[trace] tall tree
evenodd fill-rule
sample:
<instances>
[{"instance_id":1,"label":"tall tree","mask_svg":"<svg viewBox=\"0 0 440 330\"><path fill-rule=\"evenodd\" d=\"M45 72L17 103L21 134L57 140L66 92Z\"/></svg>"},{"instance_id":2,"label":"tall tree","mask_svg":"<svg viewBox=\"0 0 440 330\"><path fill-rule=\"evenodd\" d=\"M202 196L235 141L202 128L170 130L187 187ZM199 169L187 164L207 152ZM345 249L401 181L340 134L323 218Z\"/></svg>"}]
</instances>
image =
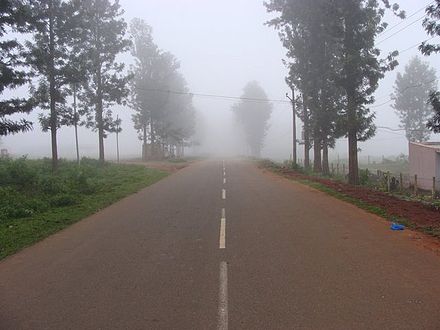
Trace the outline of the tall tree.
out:
<instances>
[{"instance_id":1,"label":"tall tree","mask_svg":"<svg viewBox=\"0 0 440 330\"><path fill-rule=\"evenodd\" d=\"M436 72L434 68L431 68L427 62L422 62L420 58L417 56L412 58L405 68L404 74L398 73L395 83L392 98L394 102L393 106L400 118L401 124L401 128L405 129L407 140L413 142L423 142L428 140L430 136L430 132L426 126L433 109L427 102L429 98L430 91L436 89L437 83Z\"/></svg>"},{"instance_id":2,"label":"tall tree","mask_svg":"<svg viewBox=\"0 0 440 330\"><path fill-rule=\"evenodd\" d=\"M428 35L429 35L433 38L440 35L440 0L435 0L435 4L432 4L426 8L426 17L423 22L423 25ZM435 133L440 133L440 93L436 90L432 90L429 98L429 102L432 106L434 113L432 117L429 120L427 124L428 129L429 129ZM428 42L424 42L420 45L419 49L425 56L429 56L440 52L440 44L433 44Z\"/></svg>"},{"instance_id":3,"label":"tall tree","mask_svg":"<svg viewBox=\"0 0 440 330\"><path fill-rule=\"evenodd\" d=\"M33 24L32 13L28 1L22 0L1 0L0 6L0 95L8 89L14 89L27 83L28 79L26 72L21 67L24 63L21 55L22 47L20 43L15 39L6 39L5 35L10 31L23 33L31 31ZM9 119L8 116L19 113L29 113L33 108L33 102L29 99L15 97L8 99L2 99L0 102L0 136L27 131L32 129L32 123L26 119L16 120Z\"/></svg>"},{"instance_id":4,"label":"tall tree","mask_svg":"<svg viewBox=\"0 0 440 330\"><path fill-rule=\"evenodd\" d=\"M378 1L362 0L327 1L323 0L314 1L302 0L272 0L265 4L269 12L276 12L280 15L268 23L279 29L282 42L288 50L287 56L290 60L290 74L292 82L302 91L305 108L310 110L310 115L306 117L310 124L309 134L313 136L314 160L314 170L328 172L328 149L341 134L347 135L349 140L350 182L355 184L359 181L358 177L357 144L373 135L375 130L373 123L374 116L366 106L374 101L372 95L378 86L378 82L386 70L392 69L397 63L394 59L395 53L390 55L383 61L379 59L380 52L374 45L375 38L387 25L382 21L386 8L390 8L399 15L399 6L390 4L387 0ZM321 157L321 148L323 152L323 161Z\"/></svg>"},{"instance_id":5,"label":"tall tree","mask_svg":"<svg viewBox=\"0 0 440 330\"><path fill-rule=\"evenodd\" d=\"M195 119L192 104L192 98L189 93L185 79L178 71L180 65L173 55L158 48L153 41L151 27L142 20L134 19L131 23L130 28L133 40L132 53L135 59L135 63L132 68L134 78L131 82L130 105L136 112L133 116L134 127L138 132L140 140L143 141L142 156L145 161L149 157L162 158L168 149L171 151L178 148L182 153L185 142L192 134ZM151 147L151 154L148 154L148 147Z\"/></svg>"},{"instance_id":6,"label":"tall tree","mask_svg":"<svg viewBox=\"0 0 440 330\"><path fill-rule=\"evenodd\" d=\"M338 27L334 18L337 14L337 9L332 2L321 0L312 2L304 0L289 1L285 0L273 0L265 4L269 12L278 12L279 16L267 23L279 30L281 40L288 51L287 56L290 60L285 62L290 70L287 80L290 84L295 85L302 93L302 110L298 115L304 121L305 153L305 167L309 166L309 159L310 139L313 139L314 159L314 171L328 173L329 169L328 162L328 148L334 146L335 134L335 123L338 116L338 109L336 105L341 97L341 89L336 86L335 77L340 65L338 61L341 56L337 37Z\"/></svg>"},{"instance_id":7,"label":"tall tree","mask_svg":"<svg viewBox=\"0 0 440 330\"><path fill-rule=\"evenodd\" d=\"M118 0L72 0L75 10L73 17L82 24L76 32L76 40L72 43L73 51L86 61L87 72L89 76L88 81L82 84L84 89L80 96L83 111L86 115L86 126L98 131L99 153L99 161L104 162L105 158L104 143L107 133L116 131L117 122L112 116L111 105L123 103L129 93L128 84L131 77L125 73L125 64L117 62L116 57L120 54L129 50L131 43L126 37L127 24L122 17L124 12L121 8Z\"/></svg>"},{"instance_id":8,"label":"tall tree","mask_svg":"<svg viewBox=\"0 0 440 330\"><path fill-rule=\"evenodd\" d=\"M238 121L242 126L243 128L247 144L253 157L260 157L262 148L264 144L264 139L268 129L268 122L270 118L272 110L272 104L267 100L267 96L264 90L255 80L247 84L244 88L242 96L241 95L242 100L235 104L232 109L235 114Z\"/></svg>"},{"instance_id":9,"label":"tall tree","mask_svg":"<svg viewBox=\"0 0 440 330\"><path fill-rule=\"evenodd\" d=\"M153 81L154 77L154 71L158 56L160 56L158 48L153 42L152 29L145 21L136 18L131 21L130 30L133 42L132 47L132 54L136 63L132 66L133 78L131 82L130 105L136 112L132 117L135 128L139 134L139 138L142 142L142 160L147 160L147 152L151 113L151 98L152 90L155 86Z\"/></svg>"},{"instance_id":10,"label":"tall tree","mask_svg":"<svg viewBox=\"0 0 440 330\"><path fill-rule=\"evenodd\" d=\"M380 51L375 45L375 40L378 34L384 30L387 26L383 19L385 12L379 1L361 0L346 0L339 3L339 20L341 29L342 67L338 84L345 90L346 98L346 107L342 113L345 119L346 135L348 139L349 167L349 183L354 184L359 184L358 152L358 142L367 140L375 134L374 115L367 106L374 102L373 94L378 87L379 80L383 78L386 71L391 70L398 64L394 57L399 53L393 52L384 60L380 59ZM397 4L392 5L384 0L384 7L392 9L397 15L404 16L404 12L400 12Z\"/></svg>"},{"instance_id":11,"label":"tall tree","mask_svg":"<svg viewBox=\"0 0 440 330\"><path fill-rule=\"evenodd\" d=\"M188 143L188 139L194 134L195 124L195 113L192 100L192 96L189 92L186 81L180 73L176 72L168 78L168 85L171 91L178 91L170 95L164 107L163 115L159 123L160 125L159 134L164 144L168 146L170 150L177 149L179 155L183 153L184 146Z\"/></svg>"},{"instance_id":12,"label":"tall tree","mask_svg":"<svg viewBox=\"0 0 440 330\"><path fill-rule=\"evenodd\" d=\"M435 133L440 133L440 92L436 91L438 92L432 92L430 95L429 99L429 103L432 105L434 112L433 116L428 120L427 127L430 130Z\"/></svg>"},{"instance_id":13,"label":"tall tree","mask_svg":"<svg viewBox=\"0 0 440 330\"><path fill-rule=\"evenodd\" d=\"M69 17L69 8L67 4L60 0L41 0L32 4L32 10L36 23L36 30L33 36L33 40L26 43L28 49L27 60L31 66L33 74L38 78L38 85L30 89L37 104L41 109L48 110L50 115L40 114L40 122L44 131L50 131L51 135L52 161L52 167L56 171L58 162L57 132L61 125L66 124L69 111L66 105L66 99L68 95L69 72L69 51L67 45L70 29L67 30Z\"/></svg>"}]
</instances>

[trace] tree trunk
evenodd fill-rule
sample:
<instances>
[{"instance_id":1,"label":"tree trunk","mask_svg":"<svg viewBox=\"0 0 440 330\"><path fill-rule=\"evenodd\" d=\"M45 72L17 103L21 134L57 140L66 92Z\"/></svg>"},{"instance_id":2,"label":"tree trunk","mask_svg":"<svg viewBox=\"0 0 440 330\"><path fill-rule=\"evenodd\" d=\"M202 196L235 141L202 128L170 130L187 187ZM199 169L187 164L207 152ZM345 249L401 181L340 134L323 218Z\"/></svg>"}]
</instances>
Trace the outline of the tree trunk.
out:
<instances>
[{"instance_id":1,"label":"tree trunk","mask_svg":"<svg viewBox=\"0 0 440 330\"><path fill-rule=\"evenodd\" d=\"M314 115L313 122L313 136L314 146L313 144L314 152L314 162L313 171L317 173L322 173L322 159L321 155L322 145L322 137L321 139L322 133L319 124L319 119L317 118L320 110L316 100L317 100L317 94L315 94L312 103L311 101L312 106L313 106L311 110Z\"/></svg>"},{"instance_id":2,"label":"tree trunk","mask_svg":"<svg viewBox=\"0 0 440 330\"><path fill-rule=\"evenodd\" d=\"M73 103L74 111L74 124L75 136L76 154L77 160L77 164L80 165L79 143L78 138L78 123L77 104L77 89L76 82L73 86L73 95L74 99Z\"/></svg>"},{"instance_id":3,"label":"tree trunk","mask_svg":"<svg viewBox=\"0 0 440 330\"><path fill-rule=\"evenodd\" d=\"M349 164L349 172L348 179L350 184L357 185L359 184L359 179L358 156L357 124L356 111L356 106L354 102L354 99L350 93L347 98L348 100L348 136L348 142Z\"/></svg>"},{"instance_id":4,"label":"tree trunk","mask_svg":"<svg viewBox=\"0 0 440 330\"><path fill-rule=\"evenodd\" d=\"M314 134L314 147L313 145L314 151L314 166L313 171L317 173L321 173L322 172L322 168L321 145L321 140L319 136L319 131L318 133L316 128Z\"/></svg>"},{"instance_id":5,"label":"tree trunk","mask_svg":"<svg viewBox=\"0 0 440 330\"><path fill-rule=\"evenodd\" d=\"M305 93L303 93L303 111L304 131L304 168L309 170L310 166L310 141L309 124L309 120L308 107L307 106Z\"/></svg>"},{"instance_id":6,"label":"tree trunk","mask_svg":"<svg viewBox=\"0 0 440 330\"><path fill-rule=\"evenodd\" d=\"M352 59L356 55L358 55L359 50L355 48L354 33L354 24L352 15L347 12L345 19L345 34L344 47L346 50L345 68L344 69L348 80L345 83L345 88L347 96L347 127L348 143L349 165L349 171L348 180L350 184L359 185L358 159L357 134L357 115L356 92L354 81L350 81L350 78L355 70L355 64Z\"/></svg>"},{"instance_id":7,"label":"tree trunk","mask_svg":"<svg viewBox=\"0 0 440 330\"><path fill-rule=\"evenodd\" d=\"M292 105L292 138L293 136L292 143L292 162L294 166L297 166L297 146L296 127L296 120L295 101L295 91L294 87L291 88L292 92L292 97L291 101Z\"/></svg>"},{"instance_id":8,"label":"tree trunk","mask_svg":"<svg viewBox=\"0 0 440 330\"><path fill-rule=\"evenodd\" d=\"M322 166L322 170L324 175L330 175L329 160L329 150L327 141L324 141L323 144L323 151Z\"/></svg>"},{"instance_id":9,"label":"tree trunk","mask_svg":"<svg viewBox=\"0 0 440 330\"><path fill-rule=\"evenodd\" d=\"M55 172L58 168L57 136L57 123L56 98L55 75L55 66L54 62L55 52L54 22L53 7L53 3L51 0L49 3L49 69L49 78L50 100L50 126L51 136L52 158L52 170Z\"/></svg>"},{"instance_id":10,"label":"tree trunk","mask_svg":"<svg viewBox=\"0 0 440 330\"><path fill-rule=\"evenodd\" d=\"M147 161L147 130L147 126L145 123L143 126L143 137L142 154L142 159L143 161Z\"/></svg>"},{"instance_id":11,"label":"tree trunk","mask_svg":"<svg viewBox=\"0 0 440 330\"><path fill-rule=\"evenodd\" d=\"M99 66L97 73L97 97L96 114L96 118L98 130L99 148L99 161L101 164L105 162L104 143L104 134L103 111L103 99L102 84L102 80L101 63Z\"/></svg>"}]
</instances>

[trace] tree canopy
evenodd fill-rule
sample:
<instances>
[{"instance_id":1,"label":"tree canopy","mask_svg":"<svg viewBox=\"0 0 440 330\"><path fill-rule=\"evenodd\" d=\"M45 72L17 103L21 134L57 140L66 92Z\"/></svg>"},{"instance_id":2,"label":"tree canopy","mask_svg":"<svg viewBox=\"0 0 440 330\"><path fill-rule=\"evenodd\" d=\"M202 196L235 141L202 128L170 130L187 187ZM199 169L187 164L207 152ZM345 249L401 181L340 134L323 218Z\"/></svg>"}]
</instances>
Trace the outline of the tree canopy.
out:
<instances>
[{"instance_id":1,"label":"tree canopy","mask_svg":"<svg viewBox=\"0 0 440 330\"><path fill-rule=\"evenodd\" d=\"M386 28L386 24L383 20L386 8L391 10L397 15L403 18L404 12L399 11L399 6L388 1L350 0L336 2L323 0L314 1L300 0L271 0L266 3L267 10L279 15L267 23L278 30L282 41L287 50L289 73L287 81L302 92L302 110L300 114L305 123L306 136L313 138L314 156L314 171L328 173L328 148L333 146L335 139L344 134L348 139L349 161L349 182L355 184L359 183L358 164L358 142L371 138L375 134L374 116L368 106L375 101L373 95L386 71L394 69L397 64L395 51L381 59L380 51L375 45L375 40L378 34ZM308 158L307 140L305 151Z\"/></svg>"},{"instance_id":2,"label":"tree canopy","mask_svg":"<svg viewBox=\"0 0 440 330\"><path fill-rule=\"evenodd\" d=\"M432 113L432 108L428 103L430 92L436 89L437 85L436 71L427 62L423 62L420 58L416 56L406 65L404 73L398 73L395 83L392 98L394 101L393 107L399 116L401 123L401 127L405 129L407 140L413 142L424 142L428 140L430 136L430 132L426 125Z\"/></svg>"},{"instance_id":3,"label":"tree canopy","mask_svg":"<svg viewBox=\"0 0 440 330\"><path fill-rule=\"evenodd\" d=\"M264 139L269 128L268 121L270 118L272 110L272 105L268 100L266 93L257 81L252 81L245 86L241 97L242 100L233 105L232 109L238 121L242 126L248 147L249 147L250 153L253 157L259 157L264 143Z\"/></svg>"},{"instance_id":4,"label":"tree canopy","mask_svg":"<svg viewBox=\"0 0 440 330\"><path fill-rule=\"evenodd\" d=\"M1 0L0 6L0 96L6 89L14 89L27 83L29 78L22 66L26 64L22 55L22 45L15 39L9 39L5 37L9 32L19 32L23 33L32 31L33 25L33 21L31 9L28 1L22 0ZM27 114L32 110L34 106L32 99L14 97L13 98L0 100L0 136L22 132L32 129L32 124L28 119L13 120L8 117L11 115L20 113Z\"/></svg>"},{"instance_id":5,"label":"tree canopy","mask_svg":"<svg viewBox=\"0 0 440 330\"><path fill-rule=\"evenodd\" d=\"M143 142L142 154L144 159L151 157L156 158L163 154L167 145L171 153L175 147L180 150L194 132L195 116L192 101L192 97L189 93L185 79L179 72L180 65L175 57L171 53L163 51L154 43L152 35L152 28L142 20L134 19L131 23L131 32L133 41L132 54L135 59L135 63L132 67L133 77L131 84L130 106L137 112L133 115L134 128L139 132L139 137ZM148 156L148 145L151 145L151 154Z\"/></svg>"},{"instance_id":6,"label":"tree canopy","mask_svg":"<svg viewBox=\"0 0 440 330\"><path fill-rule=\"evenodd\" d=\"M85 63L88 79L82 83L83 90L80 96L82 111L86 117L85 125L98 132L99 159L102 163L105 159L104 142L108 132L113 132L117 129L118 123L112 115L111 107L115 104L122 104L127 98L129 93L128 84L131 78L125 71L125 64L117 61L117 56L129 50L132 42L126 37L127 24L122 17L124 12L121 8L118 0L71 0L75 10L72 19L79 21L76 36L72 43L73 50Z\"/></svg>"}]
</instances>

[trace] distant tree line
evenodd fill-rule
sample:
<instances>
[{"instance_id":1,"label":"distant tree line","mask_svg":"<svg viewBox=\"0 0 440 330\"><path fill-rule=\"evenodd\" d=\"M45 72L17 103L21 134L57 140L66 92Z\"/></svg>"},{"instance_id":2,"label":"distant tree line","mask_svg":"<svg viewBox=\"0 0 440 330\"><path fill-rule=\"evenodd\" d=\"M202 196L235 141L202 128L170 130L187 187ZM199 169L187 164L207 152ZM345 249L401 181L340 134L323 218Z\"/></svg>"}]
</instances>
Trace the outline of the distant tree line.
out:
<instances>
[{"instance_id":1,"label":"distant tree line","mask_svg":"<svg viewBox=\"0 0 440 330\"><path fill-rule=\"evenodd\" d=\"M42 129L51 133L51 140L53 169L56 170L58 162L57 132L62 126L83 125L98 132L99 159L102 163L105 159L104 140L108 134L120 130L120 120L113 118L112 107L116 104L129 104L135 111L133 118L135 128L140 132L144 145L148 140L152 146L177 146L181 148L193 132L194 114L191 97L183 93L187 90L185 79L178 71L179 64L171 54L159 50L152 40L150 27L142 20L134 20L131 27L132 37L128 36L128 26L122 17L123 13L118 0L4 0L0 7L0 95L6 91L30 83L30 94L28 98L4 99L0 101L0 136L32 130L32 123L25 118L18 120L10 120L10 115L20 113L27 114L36 108L45 110L39 118ZM131 50L135 63L131 69L118 61L118 56ZM10 32L31 34L32 39L23 43L8 37ZM182 96L163 92L167 90L182 90Z\"/></svg>"},{"instance_id":2,"label":"distant tree line","mask_svg":"<svg viewBox=\"0 0 440 330\"><path fill-rule=\"evenodd\" d=\"M129 104L135 111L133 120L140 139L143 143L142 153L143 159L161 157L165 152L176 153L181 157L184 146L193 134L195 125L195 113L192 102L192 98L184 78L178 70L180 65L176 59L171 53L160 50L153 40L152 35L152 29L147 23L140 19L134 19L131 23L130 29L133 40L132 54L135 59L135 63L132 67L133 78L131 84Z\"/></svg>"}]
</instances>

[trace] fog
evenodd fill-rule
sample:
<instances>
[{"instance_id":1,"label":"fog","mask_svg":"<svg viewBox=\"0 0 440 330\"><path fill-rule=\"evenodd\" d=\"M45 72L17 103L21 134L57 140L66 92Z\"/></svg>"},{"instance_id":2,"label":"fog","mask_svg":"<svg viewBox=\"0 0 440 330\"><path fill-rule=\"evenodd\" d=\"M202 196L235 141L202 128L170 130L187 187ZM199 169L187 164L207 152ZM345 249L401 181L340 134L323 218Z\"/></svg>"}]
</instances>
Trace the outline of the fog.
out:
<instances>
[{"instance_id":1,"label":"fog","mask_svg":"<svg viewBox=\"0 0 440 330\"><path fill-rule=\"evenodd\" d=\"M174 54L181 62L181 71L185 77L192 93L240 96L246 83L254 80L259 82L271 100L286 100L285 95L289 90L284 80L287 70L282 62L286 55L276 31L264 24L270 17L261 1L243 0L225 0L221 1L203 0L121 0L127 22L136 17L142 18L153 27L153 36L159 47ZM248 152L230 107L237 101L194 95L194 104L197 111L197 136L202 144L187 151L188 155L211 155L234 156ZM291 152L291 104L274 101L270 125L262 155L278 160L289 159ZM30 116L34 122L34 131L2 138L2 148L7 148L13 156L27 155L31 157L50 156L50 134L41 132L38 121L39 110L35 110ZM376 94L376 126L398 128L400 121L388 101L397 72L401 71L412 56L421 55L416 46L399 55L400 66L383 79ZM360 145L361 151L360 157L407 154L408 147L404 132L392 131L379 127L376 137ZM422 17L424 13L420 12L406 21L393 31L383 35L378 40L389 38L380 43L380 48L386 53L393 50L405 50L428 38L419 21L393 36L392 35L412 22ZM114 109L122 120L123 131L120 135L120 151L123 158L140 157L141 145L131 119L132 111L127 107L117 105ZM94 132L80 128L80 151L82 156L98 157L98 139ZM75 158L75 149L73 128L62 128L59 133L59 155L65 158ZM410 15L432 1L400 0L399 4ZM330 158L347 157L346 141L341 139L330 153ZM114 160L116 153L116 138L111 134L106 141L106 157ZM422 58L438 69L440 62L440 56L434 55ZM387 20L391 26L399 22L397 18L389 16ZM127 54L121 59L129 64L132 58ZM439 136L433 136L433 140L440 140ZM298 133L302 124L298 121ZM15 92L24 93L24 88ZM302 147L299 151L301 159Z\"/></svg>"}]
</instances>

